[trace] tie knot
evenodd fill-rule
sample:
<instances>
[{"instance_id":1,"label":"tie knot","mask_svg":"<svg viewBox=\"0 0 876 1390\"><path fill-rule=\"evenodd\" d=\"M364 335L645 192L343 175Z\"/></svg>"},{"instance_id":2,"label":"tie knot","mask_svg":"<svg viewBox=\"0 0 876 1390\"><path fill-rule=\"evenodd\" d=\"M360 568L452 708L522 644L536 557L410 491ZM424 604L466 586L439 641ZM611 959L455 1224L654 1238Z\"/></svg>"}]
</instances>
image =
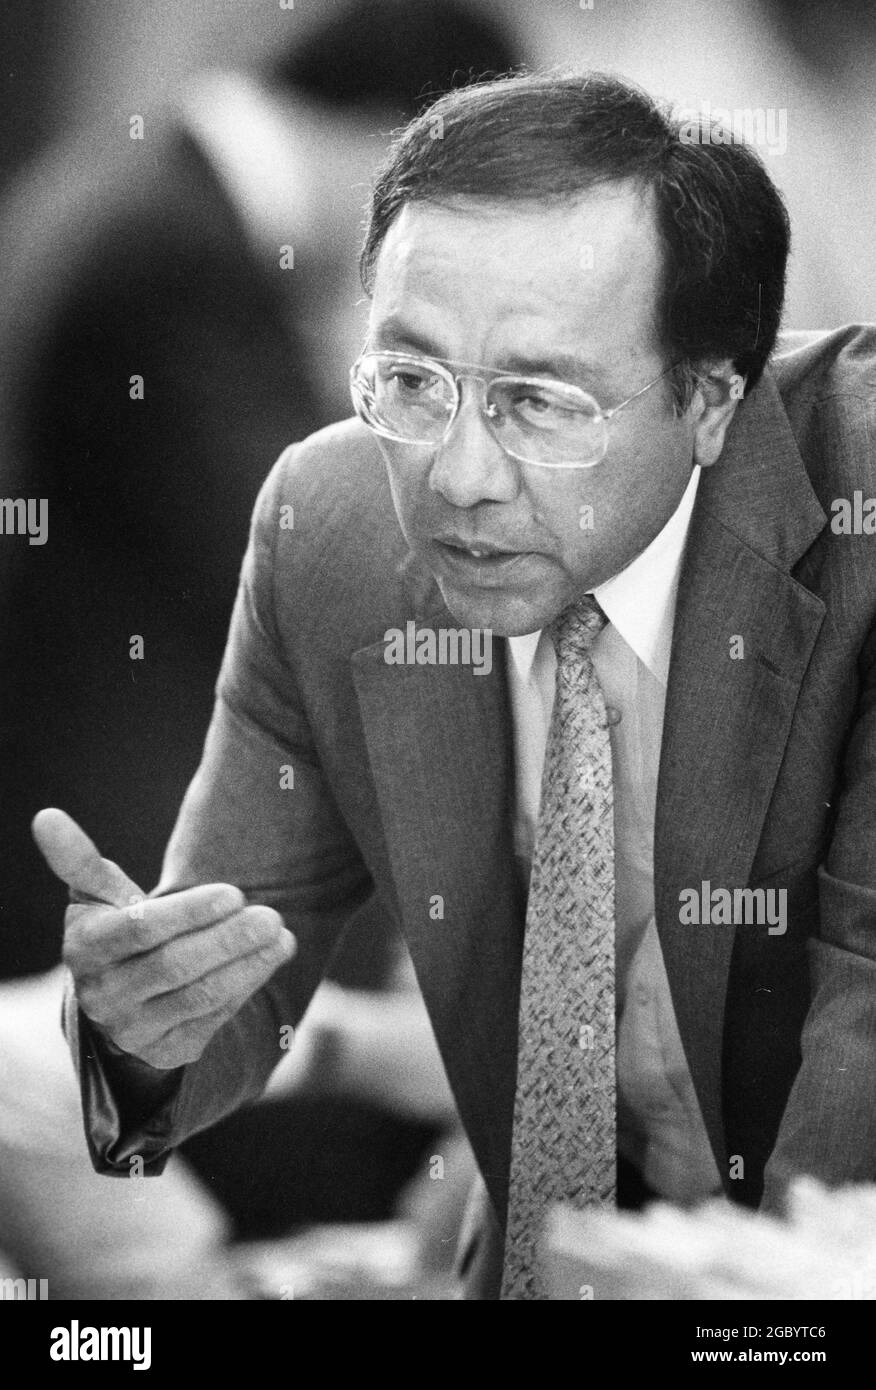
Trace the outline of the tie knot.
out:
<instances>
[{"instance_id":1,"label":"tie knot","mask_svg":"<svg viewBox=\"0 0 876 1390\"><path fill-rule=\"evenodd\" d=\"M597 635L607 623L606 616L595 599L590 595L584 595L556 617L547 629L555 648L558 664L562 666L580 660L585 657Z\"/></svg>"}]
</instances>

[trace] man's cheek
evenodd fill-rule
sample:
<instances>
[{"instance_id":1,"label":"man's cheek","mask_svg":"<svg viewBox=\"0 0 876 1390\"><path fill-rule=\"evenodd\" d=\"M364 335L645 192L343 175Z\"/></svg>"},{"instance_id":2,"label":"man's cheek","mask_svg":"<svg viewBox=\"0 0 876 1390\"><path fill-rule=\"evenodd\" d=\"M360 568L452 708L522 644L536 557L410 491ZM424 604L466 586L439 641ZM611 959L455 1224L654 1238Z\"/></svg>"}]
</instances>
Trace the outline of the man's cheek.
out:
<instances>
[{"instance_id":1,"label":"man's cheek","mask_svg":"<svg viewBox=\"0 0 876 1390\"><path fill-rule=\"evenodd\" d=\"M586 563L599 548L602 529L600 525L600 508L597 501L592 496L584 500L579 493L570 492L569 496L563 499L560 505L554 505L547 519L550 533L554 537L557 553L568 569L575 570L579 562Z\"/></svg>"},{"instance_id":2,"label":"man's cheek","mask_svg":"<svg viewBox=\"0 0 876 1390\"><path fill-rule=\"evenodd\" d=\"M405 450L404 446L389 446L385 440L380 442L391 489L397 508L403 508L408 514L418 500L423 501L431 496L429 481L432 462L426 450Z\"/></svg>"},{"instance_id":3,"label":"man's cheek","mask_svg":"<svg viewBox=\"0 0 876 1390\"><path fill-rule=\"evenodd\" d=\"M409 542L415 532L418 507L417 502L419 491L415 484L416 480L410 471L403 468L396 464L388 462L387 468L391 494L397 517L404 535Z\"/></svg>"}]
</instances>

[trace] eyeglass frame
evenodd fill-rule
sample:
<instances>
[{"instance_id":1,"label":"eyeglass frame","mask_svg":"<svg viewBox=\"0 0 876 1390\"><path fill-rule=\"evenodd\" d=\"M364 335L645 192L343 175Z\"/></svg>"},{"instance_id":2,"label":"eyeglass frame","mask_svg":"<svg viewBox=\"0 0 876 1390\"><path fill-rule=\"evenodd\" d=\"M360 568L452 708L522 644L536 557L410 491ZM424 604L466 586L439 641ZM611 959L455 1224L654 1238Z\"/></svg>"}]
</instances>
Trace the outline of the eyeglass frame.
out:
<instances>
[{"instance_id":1,"label":"eyeglass frame","mask_svg":"<svg viewBox=\"0 0 876 1390\"><path fill-rule=\"evenodd\" d=\"M607 423L624 408L663 380L680 362L672 363L650 382L613 407L603 410L594 396L573 383L556 378L525 376L481 365L387 350L369 349L362 352L350 369L349 375L351 394L357 416L376 434L393 442L421 447L437 448L443 445L458 417L462 404L460 381L464 379L477 380L486 386L486 378L475 373L485 372L491 377L490 386L497 380L537 386L560 387L593 402L597 412L594 419L603 425L601 454L591 462L546 463L523 456L511 449L490 428L490 433L506 454L520 462L547 469L582 470L598 466L605 457L608 447ZM438 367L453 386L455 398L454 407L440 439L432 441L407 439L365 418L357 395L358 385L357 374L363 361L369 357L389 358L396 362ZM489 429L492 418L488 408L479 410ZM468 369L455 373L449 369L455 367Z\"/></svg>"}]
</instances>

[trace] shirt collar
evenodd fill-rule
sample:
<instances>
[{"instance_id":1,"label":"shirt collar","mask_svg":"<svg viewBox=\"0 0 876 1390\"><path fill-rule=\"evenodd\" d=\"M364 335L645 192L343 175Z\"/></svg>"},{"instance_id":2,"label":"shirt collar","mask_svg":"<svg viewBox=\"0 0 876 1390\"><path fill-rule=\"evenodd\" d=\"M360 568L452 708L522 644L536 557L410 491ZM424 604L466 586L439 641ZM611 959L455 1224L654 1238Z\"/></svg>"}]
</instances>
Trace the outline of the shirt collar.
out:
<instances>
[{"instance_id":1,"label":"shirt collar","mask_svg":"<svg viewBox=\"0 0 876 1390\"><path fill-rule=\"evenodd\" d=\"M639 556L616 575L591 591L609 621L643 664L666 687L668 676L677 592L682 560L701 471L696 465L678 507L662 529ZM526 682L530 677L542 631L508 638L509 648L520 678Z\"/></svg>"}]
</instances>

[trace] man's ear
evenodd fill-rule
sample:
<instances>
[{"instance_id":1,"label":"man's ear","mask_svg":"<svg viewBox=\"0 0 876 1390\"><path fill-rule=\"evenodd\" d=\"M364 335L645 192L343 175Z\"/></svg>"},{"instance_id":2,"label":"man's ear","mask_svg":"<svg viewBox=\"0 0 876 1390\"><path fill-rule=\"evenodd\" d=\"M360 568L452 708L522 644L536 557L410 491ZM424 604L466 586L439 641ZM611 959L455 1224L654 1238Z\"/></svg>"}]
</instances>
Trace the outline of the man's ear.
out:
<instances>
[{"instance_id":1,"label":"man's ear","mask_svg":"<svg viewBox=\"0 0 876 1390\"><path fill-rule=\"evenodd\" d=\"M694 426L694 462L702 467L709 467L717 461L723 449L726 433L744 391L745 380L735 369L730 359L722 362L706 364L698 376L693 399L689 408Z\"/></svg>"}]
</instances>

